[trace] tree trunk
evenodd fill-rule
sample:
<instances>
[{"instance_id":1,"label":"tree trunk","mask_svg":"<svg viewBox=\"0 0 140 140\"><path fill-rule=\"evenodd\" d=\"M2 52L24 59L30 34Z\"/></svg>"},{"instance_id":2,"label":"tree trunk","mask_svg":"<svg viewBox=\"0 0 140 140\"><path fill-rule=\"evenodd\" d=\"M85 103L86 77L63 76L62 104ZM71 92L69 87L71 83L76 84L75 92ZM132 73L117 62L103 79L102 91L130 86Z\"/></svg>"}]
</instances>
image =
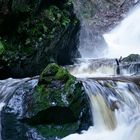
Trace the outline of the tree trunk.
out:
<instances>
[{"instance_id":1,"label":"tree trunk","mask_svg":"<svg viewBox=\"0 0 140 140\"><path fill-rule=\"evenodd\" d=\"M133 82L137 84L140 84L140 76L116 76L112 77L98 77L90 78L88 79L99 80L109 80L116 81L129 82Z\"/></svg>"}]
</instances>

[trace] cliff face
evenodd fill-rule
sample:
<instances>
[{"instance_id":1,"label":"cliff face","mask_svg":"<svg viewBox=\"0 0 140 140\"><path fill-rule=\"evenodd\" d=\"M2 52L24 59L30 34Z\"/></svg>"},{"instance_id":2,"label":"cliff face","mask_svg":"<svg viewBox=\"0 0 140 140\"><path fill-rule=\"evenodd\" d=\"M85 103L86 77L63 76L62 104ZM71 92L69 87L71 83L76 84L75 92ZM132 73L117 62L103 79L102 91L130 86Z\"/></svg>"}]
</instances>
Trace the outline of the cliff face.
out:
<instances>
[{"instance_id":1,"label":"cliff face","mask_svg":"<svg viewBox=\"0 0 140 140\"><path fill-rule=\"evenodd\" d=\"M38 1L32 0L5 0L0 2L0 9L1 7L0 14L1 18L0 19L0 40L5 50L0 56L1 61L0 62L1 67L0 70L2 73L6 73L13 77L23 77L36 75L40 73L47 64L51 62L55 62L61 65L71 64L75 57L79 56L77 45L78 42L79 22L73 12L73 7L72 3L68 0L57 1L55 0L42 0Z\"/></svg>"}]
</instances>

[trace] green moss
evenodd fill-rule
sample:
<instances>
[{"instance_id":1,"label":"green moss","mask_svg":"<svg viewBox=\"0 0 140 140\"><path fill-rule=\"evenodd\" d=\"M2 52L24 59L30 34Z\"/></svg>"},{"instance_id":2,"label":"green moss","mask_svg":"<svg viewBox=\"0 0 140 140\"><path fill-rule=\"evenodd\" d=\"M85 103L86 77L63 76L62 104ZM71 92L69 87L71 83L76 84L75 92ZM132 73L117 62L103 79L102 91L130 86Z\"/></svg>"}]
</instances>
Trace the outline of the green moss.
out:
<instances>
[{"instance_id":1,"label":"green moss","mask_svg":"<svg viewBox=\"0 0 140 140\"><path fill-rule=\"evenodd\" d=\"M54 75L58 72L59 68L60 67L56 64L52 63L53 64L48 64L48 65L43 71L41 74L41 79L46 76Z\"/></svg>"},{"instance_id":2,"label":"green moss","mask_svg":"<svg viewBox=\"0 0 140 140\"><path fill-rule=\"evenodd\" d=\"M47 138L48 137L62 138L68 135L76 132L76 129L77 131L79 127L77 123L74 123L70 124L65 124L60 126L54 125L50 125L38 126L37 129L41 134L43 136Z\"/></svg>"},{"instance_id":3,"label":"green moss","mask_svg":"<svg viewBox=\"0 0 140 140\"><path fill-rule=\"evenodd\" d=\"M14 66L15 66L15 62L19 61L20 63L19 58L21 58L25 60L24 58L26 58L27 62L24 61L23 64L27 64L28 60L35 59L34 56L36 56L40 50L40 52L45 49L47 53L46 59L48 59L46 63L46 64L51 61L49 55L47 51L51 48L48 47L56 47L55 44L51 44L51 41L55 43L59 40L60 36L64 36L63 35L67 29L68 26L72 24L74 25L76 23L77 19L73 17L72 10L73 6L71 1L67 0L63 3L61 7L55 5L51 5L46 8L42 9L35 13L37 9L39 2L36 0L35 1L31 0L30 2L24 3L20 3L17 5L13 5L11 13L15 16L16 20L16 26L11 33L2 37L2 40L6 40L6 47L4 44L6 51L6 53L4 53L4 59L7 60L9 65ZM53 60L57 61L57 58L52 54L51 53ZM58 73L57 78L61 78L61 77ZM48 78L48 82L52 81Z\"/></svg>"},{"instance_id":4,"label":"green moss","mask_svg":"<svg viewBox=\"0 0 140 140\"><path fill-rule=\"evenodd\" d=\"M70 75L69 78L65 84L65 91L69 91L67 90L71 87L69 86L73 86L74 82L75 84L76 78L74 76Z\"/></svg>"},{"instance_id":5,"label":"green moss","mask_svg":"<svg viewBox=\"0 0 140 140\"><path fill-rule=\"evenodd\" d=\"M24 4L18 4L17 6L16 4L14 8L13 6L13 11L18 14L21 13L27 13L31 12L31 8L30 5Z\"/></svg>"},{"instance_id":6,"label":"green moss","mask_svg":"<svg viewBox=\"0 0 140 140\"><path fill-rule=\"evenodd\" d=\"M5 49L4 46L0 40L0 55L2 55Z\"/></svg>"},{"instance_id":7,"label":"green moss","mask_svg":"<svg viewBox=\"0 0 140 140\"><path fill-rule=\"evenodd\" d=\"M59 68L60 67L56 64L49 64L43 71L40 76L40 81L42 82L51 83L51 81L55 78L50 76L54 76L57 72Z\"/></svg>"},{"instance_id":8,"label":"green moss","mask_svg":"<svg viewBox=\"0 0 140 140\"><path fill-rule=\"evenodd\" d=\"M83 97L82 93L83 95L82 88L82 84L83 83L79 82L77 84L76 82L74 89L73 94L74 92L73 96L75 96L71 98L69 102L70 102L70 107L73 112L75 116L75 117L79 116L80 112L81 112L81 108L83 108L85 107L80 105L84 105L83 102L83 98L81 97ZM80 97L82 98L79 98Z\"/></svg>"},{"instance_id":9,"label":"green moss","mask_svg":"<svg viewBox=\"0 0 140 140\"><path fill-rule=\"evenodd\" d=\"M44 110L49 107L48 97L49 99L49 97L45 89L44 85L39 85L41 86L37 86L36 89L35 94L34 92L33 99L35 100L35 104L34 108L35 106L34 111L36 115L36 112L38 112L42 110Z\"/></svg>"},{"instance_id":10,"label":"green moss","mask_svg":"<svg viewBox=\"0 0 140 140\"><path fill-rule=\"evenodd\" d=\"M34 101L34 106L33 110L34 114L37 114L39 111L44 110L54 105L55 103L55 106L66 106L66 103L63 101L62 100L63 93L62 95L62 89L60 88L55 89L55 90L51 88L46 88L44 85L40 85L36 87L36 90L33 96L33 98L35 102Z\"/></svg>"},{"instance_id":11,"label":"green moss","mask_svg":"<svg viewBox=\"0 0 140 140\"><path fill-rule=\"evenodd\" d=\"M37 114L39 111L44 110L52 106L53 106L54 103L55 105L56 106L63 106L67 105L62 101L62 95L63 97L62 93L61 95L62 91L61 89L55 89L55 90L51 88L47 88L46 90L46 87L44 85L40 85L36 87L36 90L33 96L33 98L35 102L34 101L34 106L33 110L34 114Z\"/></svg>"},{"instance_id":12,"label":"green moss","mask_svg":"<svg viewBox=\"0 0 140 140\"><path fill-rule=\"evenodd\" d=\"M69 74L69 72L65 69L61 67L60 67L56 64L49 64L44 70L41 74L40 77L39 85L36 88L36 90L33 96L34 98L35 104L34 108L34 112L38 112L41 110L47 109L48 107L52 106L52 102L53 104L54 102L55 106L68 106L69 102L67 101L67 97L69 94L73 94L73 92L74 88L73 88L76 78Z\"/></svg>"},{"instance_id":13,"label":"green moss","mask_svg":"<svg viewBox=\"0 0 140 140\"><path fill-rule=\"evenodd\" d=\"M67 81L69 79L69 75L67 70L60 68L59 68L55 76L56 79L58 80L62 80Z\"/></svg>"}]
</instances>

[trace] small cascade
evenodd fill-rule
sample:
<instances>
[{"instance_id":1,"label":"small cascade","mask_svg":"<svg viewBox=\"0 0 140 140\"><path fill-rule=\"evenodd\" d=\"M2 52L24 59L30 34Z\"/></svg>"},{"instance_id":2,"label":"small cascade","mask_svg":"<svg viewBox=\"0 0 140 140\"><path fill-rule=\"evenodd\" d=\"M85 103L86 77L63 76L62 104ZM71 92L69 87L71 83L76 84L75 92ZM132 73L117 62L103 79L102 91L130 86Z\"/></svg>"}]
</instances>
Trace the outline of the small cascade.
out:
<instances>
[{"instance_id":1,"label":"small cascade","mask_svg":"<svg viewBox=\"0 0 140 140\"><path fill-rule=\"evenodd\" d=\"M140 128L140 89L136 84L129 82L115 82L110 80L106 81L102 81L86 80L84 78L83 83L85 90L89 97L91 105L91 108L93 116L93 127L89 128L89 130L85 131L81 134L73 134L69 136L64 138L63 140L78 140L76 139L85 140L87 139L92 140L106 140L110 139L115 140L139 140L140 136L139 130Z\"/></svg>"},{"instance_id":2,"label":"small cascade","mask_svg":"<svg viewBox=\"0 0 140 140\"><path fill-rule=\"evenodd\" d=\"M106 76L110 76L108 75L112 76L116 74L116 64L115 59L77 59L77 61L74 65L70 66L68 66L68 70L69 70L71 74L79 78L86 77L95 77Z\"/></svg>"},{"instance_id":3,"label":"small cascade","mask_svg":"<svg viewBox=\"0 0 140 140\"><path fill-rule=\"evenodd\" d=\"M123 61L119 63L119 67L116 61L118 59L92 59L80 58L82 59L77 59L74 65L68 66L67 67L67 68L71 74L79 78L83 78L84 77L88 78L97 77L104 77L120 76L127 76L140 75L140 62L123 62ZM118 74L118 70L119 68L119 72Z\"/></svg>"},{"instance_id":4,"label":"small cascade","mask_svg":"<svg viewBox=\"0 0 140 140\"><path fill-rule=\"evenodd\" d=\"M130 63L125 63L120 65L121 74L124 75L140 75L140 62L132 62Z\"/></svg>"},{"instance_id":5,"label":"small cascade","mask_svg":"<svg viewBox=\"0 0 140 140\"><path fill-rule=\"evenodd\" d=\"M89 80L90 81L85 81L83 82L85 89L85 90L89 97L91 102L91 106L93 117L93 121L95 128L97 131L101 131L105 129L109 129L110 130L114 129L116 125L116 121L115 120L114 115L106 103L106 94L107 94L109 90L104 89L106 88L102 88L102 86L97 82Z\"/></svg>"}]
</instances>

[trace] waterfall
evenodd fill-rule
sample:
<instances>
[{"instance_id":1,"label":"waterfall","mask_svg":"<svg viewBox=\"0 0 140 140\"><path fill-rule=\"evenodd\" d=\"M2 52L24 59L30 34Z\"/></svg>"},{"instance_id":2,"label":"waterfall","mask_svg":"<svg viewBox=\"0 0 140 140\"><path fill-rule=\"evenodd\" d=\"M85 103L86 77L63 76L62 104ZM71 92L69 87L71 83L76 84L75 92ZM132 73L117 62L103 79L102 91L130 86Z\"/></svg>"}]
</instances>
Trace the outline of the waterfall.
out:
<instances>
[{"instance_id":1,"label":"waterfall","mask_svg":"<svg viewBox=\"0 0 140 140\"><path fill-rule=\"evenodd\" d=\"M92 2L90 0L91 4L89 8L90 16L85 17L78 15L82 23L81 28L80 40L79 49L82 55L82 59L77 59L74 65L67 68L71 74L79 78L82 82L84 86L85 91L88 96L90 100L93 124L87 131L84 131L80 134L72 134L62 139L63 140L119 140L140 140L140 132L139 134L140 126L140 86L132 82L128 82L130 78L134 75L138 76L140 72L139 62L133 63L126 62L128 63L123 62L119 64L120 72L118 75L117 70L117 66L115 58L119 58L121 56L126 56L132 53L140 54L140 27L138 23L140 20L140 6L135 7L123 21L114 29L108 33L102 34L108 46L105 51L101 50L97 51L93 46L95 46L94 37L95 36L94 32L91 28L94 21L93 17L91 13ZM128 76L124 83L120 80L110 80L119 76L121 77ZM96 59L99 58L98 54L100 54L100 57L104 57L101 59ZM86 4L85 10L88 2L87 3L83 0ZM95 51L96 55L94 55ZM101 53L104 52L104 54Z\"/></svg>"},{"instance_id":2,"label":"waterfall","mask_svg":"<svg viewBox=\"0 0 140 140\"><path fill-rule=\"evenodd\" d=\"M104 53L102 50L104 46L104 40L102 36L100 36L98 31L97 30L95 31L94 23L95 24L96 24L96 20L94 19L98 17L95 17L95 12L96 12L97 6L94 2L93 0L73 0L75 12L78 18L80 19L81 27L79 38L79 50L82 57L83 58L95 58L100 57L102 51ZM98 9L100 9L99 6Z\"/></svg>"},{"instance_id":3,"label":"waterfall","mask_svg":"<svg viewBox=\"0 0 140 140\"><path fill-rule=\"evenodd\" d=\"M121 56L125 57L126 56L133 53L136 54L140 53L140 27L138 23L139 23L140 19L140 5L131 9L127 17L119 24L119 26L117 22L121 19L123 19L126 14L124 14L122 9L121 11L121 5L125 3L125 0L119 0L110 2L106 0L77 0L73 0L75 9L75 12L81 23L81 28L79 38L79 50L81 54L82 58L118 58ZM117 24L118 26L114 29L111 32L110 29L114 24ZM126 9L127 12L129 8L129 6L128 5ZM136 1L132 1L133 4L138 2ZM117 11L119 11L120 9L121 13ZM107 32L108 29L110 32ZM116 2L116 6L114 6L115 4Z\"/></svg>"},{"instance_id":4,"label":"waterfall","mask_svg":"<svg viewBox=\"0 0 140 140\"><path fill-rule=\"evenodd\" d=\"M139 24L140 18L140 5L139 5L134 9L133 9L123 21L114 29L110 32L106 34L104 34L105 41L106 41L108 45L108 49L106 53L107 54L106 57L116 58L121 56L125 57L130 54L140 54L140 28Z\"/></svg>"},{"instance_id":5,"label":"waterfall","mask_svg":"<svg viewBox=\"0 0 140 140\"><path fill-rule=\"evenodd\" d=\"M125 82L121 82L105 81L83 80L83 85L84 83L85 90L88 95L90 99L91 106L93 117L93 122L94 126L90 127L88 131L83 131L83 133L81 134L73 134L64 138L63 140L87 140L85 139L92 140L110 140L108 139L115 140L140 140L140 135L139 131L140 127L140 89L136 84L129 82L130 83Z\"/></svg>"}]
</instances>

